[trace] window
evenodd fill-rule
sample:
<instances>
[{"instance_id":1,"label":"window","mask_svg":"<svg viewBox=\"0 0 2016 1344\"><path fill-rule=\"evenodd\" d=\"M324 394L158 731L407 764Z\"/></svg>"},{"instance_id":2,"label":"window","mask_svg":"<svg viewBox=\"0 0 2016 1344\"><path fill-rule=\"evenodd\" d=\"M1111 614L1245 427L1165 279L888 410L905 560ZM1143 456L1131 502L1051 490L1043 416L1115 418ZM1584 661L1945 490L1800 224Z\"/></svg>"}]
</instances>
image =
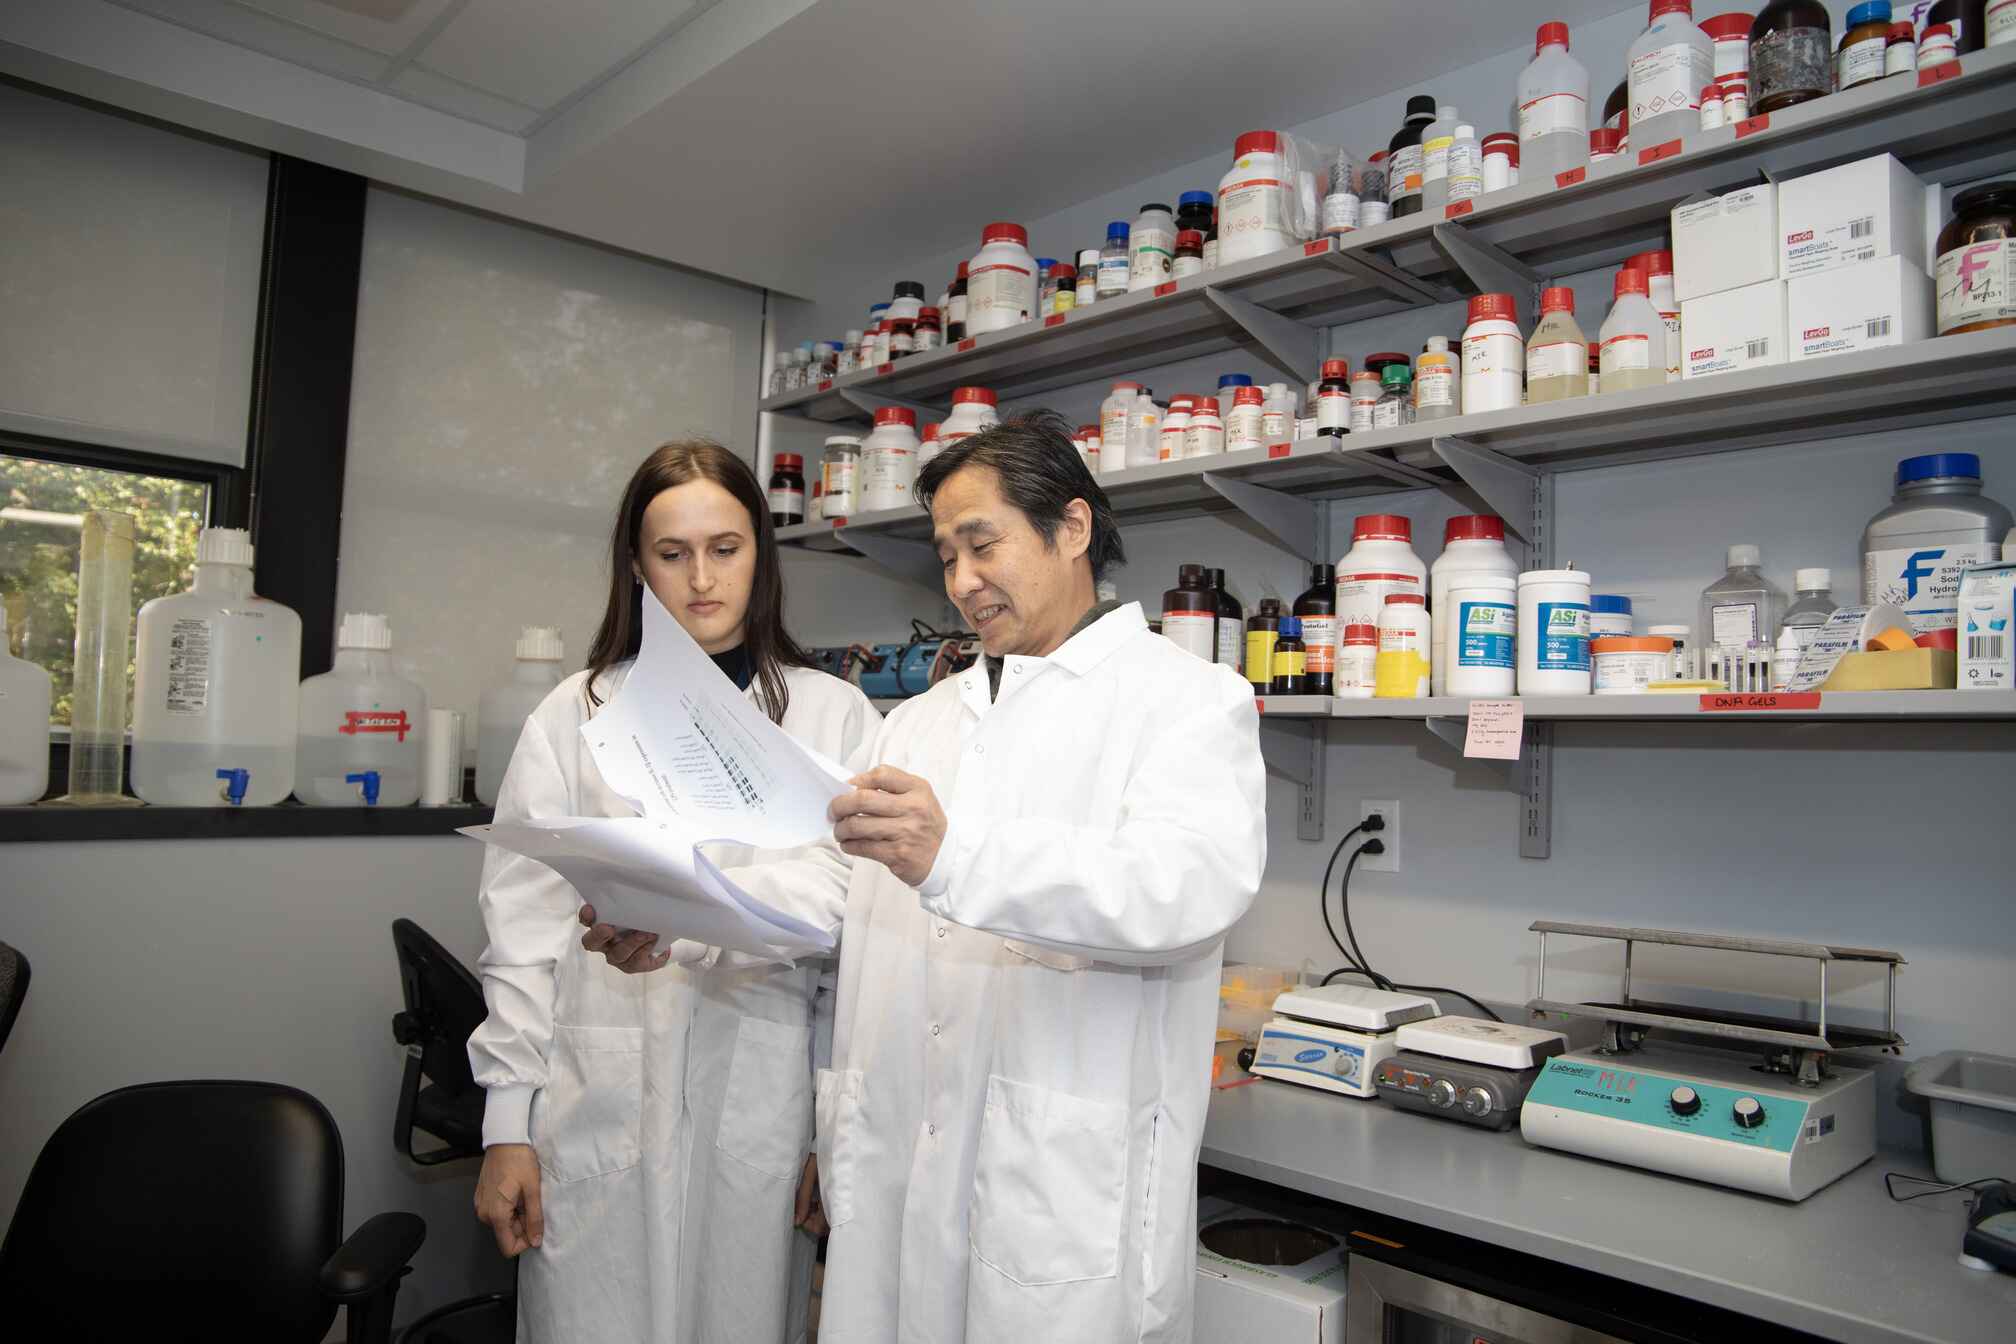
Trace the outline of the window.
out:
<instances>
[{"instance_id":1,"label":"window","mask_svg":"<svg viewBox=\"0 0 2016 1344\"><path fill-rule=\"evenodd\" d=\"M143 474L0 454L0 600L6 607L9 651L44 667L54 682L53 726L69 726L81 518L90 509L127 511L135 517L133 610L150 599L186 589L192 576L198 532L209 515L211 487L206 481Z\"/></svg>"}]
</instances>

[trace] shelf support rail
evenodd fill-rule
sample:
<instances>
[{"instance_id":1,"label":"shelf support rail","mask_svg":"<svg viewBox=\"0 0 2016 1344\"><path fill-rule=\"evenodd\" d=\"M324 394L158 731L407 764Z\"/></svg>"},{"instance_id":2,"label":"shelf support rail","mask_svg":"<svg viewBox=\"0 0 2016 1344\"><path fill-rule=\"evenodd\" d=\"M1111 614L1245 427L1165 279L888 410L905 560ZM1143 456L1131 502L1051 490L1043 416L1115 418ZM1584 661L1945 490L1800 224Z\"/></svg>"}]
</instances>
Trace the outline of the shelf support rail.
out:
<instances>
[{"instance_id":1,"label":"shelf support rail","mask_svg":"<svg viewBox=\"0 0 2016 1344\"><path fill-rule=\"evenodd\" d=\"M1325 775L1324 720L1295 721L1263 719L1260 724L1260 745L1267 768L1297 784L1300 792L1297 826L1298 838L1308 841L1321 841L1324 833Z\"/></svg>"},{"instance_id":2,"label":"shelf support rail","mask_svg":"<svg viewBox=\"0 0 2016 1344\"><path fill-rule=\"evenodd\" d=\"M942 591L942 566L934 546L926 542L890 537L875 532L841 527L833 532L840 542L898 577L935 591Z\"/></svg>"},{"instance_id":3,"label":"shelf support rail","mask_svg":"<svg viewBox=\"0 0 2016 1344\"><path fill-rule=\"evenodd\" d=\"M1333 265L1359 279L1371 287L1382 291L1399 300L1417 306L1437 304L1446 300L1446 296L1427 283L1405 273L1388 260L1370 250L1338 250L1329 254Z\"/></svg>"},{"instance_id":4,"label":"shelf support rail","mask_svg":"<svg viewBox=\"0 0 2016 1344\"><path fill-rule=\"evenodd\" d=\"M1321 337L1317 330L1293 319L1263 308L1248 300L1207 285L1202 292L1207 303L1238 325L1278 367L1302 383L1317 382L1321 369Z\"/></svg>"},{"instance_id":5,"label":"shelf support rail","mask_svg":"<svg viewBox=\"0 0 2016 1344\"><path fill-rule=\"evenodd\" d=\"M1316 562L1328 559L1328 511L1322 503L1250 483L1220 473L1207 471L1201 474L1206 486L1267 532L1278 544L1305 560Z\"/></svg>"},{"instance_id":6,"label":"shelf support rail","mask_svg":"<svg viewBox=\"0 0 2016 1344\"><path fill-rule=\"evenodd\" d=\"M1518 320L1522 328L1531 326L1536 318L1541 276L1531 267L1459 224L1441 223L1432 226L1432 239L1436 246L1480 293L1508 293L1514 296L1518 306Z\"/></svg>"}]
</instances>

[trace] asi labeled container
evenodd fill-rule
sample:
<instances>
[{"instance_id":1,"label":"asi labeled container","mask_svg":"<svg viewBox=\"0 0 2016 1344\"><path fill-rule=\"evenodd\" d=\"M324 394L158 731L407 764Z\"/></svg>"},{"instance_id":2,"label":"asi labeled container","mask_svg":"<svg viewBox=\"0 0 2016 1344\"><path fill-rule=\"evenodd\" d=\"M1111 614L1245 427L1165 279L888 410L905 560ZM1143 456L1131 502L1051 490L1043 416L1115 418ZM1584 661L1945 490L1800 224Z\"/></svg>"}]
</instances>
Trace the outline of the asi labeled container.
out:
<instances>
[{"instance_id":1,"label":"asi labeled container","mask_svg":"<svg viewBox=\"0 0 2016 1344\"><path fill-rule=\"evenodd\" d=\"M245 530L212 528L199 534L194 583L188 592L154 599L141 608L137 620L131 772L133 793L149 804L192 807L276 804L294 789L301 623L295 611L253 594L254 549Z\"/></svg>"},{"instance_id":2,"label":"asi labeled container","mask_svg":"<svg viewBox=\"0 0 2016 1344\"><path fill-rule=\"evenodd\" d=\"M479 699L475 791L480 802L493 806L526 721L563 679L563 642L558 628L524 626L515 646L515 661L511 679L486 691Z\"/></svg>"},{"instance_id":3,"label":"asi labeled container","mask_svg":"<svg viewBox=\"0 0 2016 1344\"><path fill-rule=\"evenodd\" d=\"M37 664L12 657L7 651L7 618L4 606L0 606L0 807L38 802L47 791L52 697L51 677Z\"/></svg>"},{"instance_id":4,"label":"asi labeled container","mask_svg":"<svg viewBox=\"0 0 2016 1344\"><path fill-rule=\"evenodd\" d=\"M420 792L427 696L425 689L395 672L391 657L391 629L381 614L346 613L340 626L336 659L330 672L301 682L294 795L303 803L324 806L408 806L417 801Z\"/></svg>"}]
</instances>

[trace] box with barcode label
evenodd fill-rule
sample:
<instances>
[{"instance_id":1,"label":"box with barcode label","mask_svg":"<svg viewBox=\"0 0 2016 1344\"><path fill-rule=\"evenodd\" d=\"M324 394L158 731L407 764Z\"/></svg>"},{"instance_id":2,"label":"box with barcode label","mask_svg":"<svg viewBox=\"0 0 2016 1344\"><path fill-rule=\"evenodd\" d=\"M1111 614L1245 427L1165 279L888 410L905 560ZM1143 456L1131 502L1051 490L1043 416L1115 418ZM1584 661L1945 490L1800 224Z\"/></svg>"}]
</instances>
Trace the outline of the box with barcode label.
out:
<instances>
[{"instance_id":1,"label":"box with barcode label","mask_svg":"<svg viewBox=\"0 0 2016 1344\"><path fill-rule=\"evenodd\" d=\"M1790 281L1786 291L1789 358L1794 361L1925 340L1933 335L1934 298L1931 280L1905 257L1892 256Z\"/></svg>"},{"instance_id":2,"label":"box with barcode label","mask_svg":"<svg viewBox=\"0 0 2016 1344\"><path fill-rule=\"evenodd\" d=\"M1924 254L1925 185L1893 156L1886 154L1778 183L1779 277L1788 280L1881 258L1900 256L1920 265Z\"/></svg>"},{"instance_id":3,"label":"box with barcode label","mask_svg":"<svg viewBox=\"0 0 2016 1344\"><path fill-rule=\"evenodd\" d=\"M1682 302L1683 379L1692 379L1787 362L1785 283L1773 280Z\"/></svg>"},{"instance_id":4,"label":"box with barcode label","mask_svg":"<svg viewBox=\"0 0 2016 1344\"><path fill-rule=\"evenodd\" d=\"M2016 559L1964 567L1961 573L1957 613L1958 674L1958 689L2006 691L2016 687L2016 643L2012 643L2012 616L2016 616Z\"/></svg>"}]
</instances>

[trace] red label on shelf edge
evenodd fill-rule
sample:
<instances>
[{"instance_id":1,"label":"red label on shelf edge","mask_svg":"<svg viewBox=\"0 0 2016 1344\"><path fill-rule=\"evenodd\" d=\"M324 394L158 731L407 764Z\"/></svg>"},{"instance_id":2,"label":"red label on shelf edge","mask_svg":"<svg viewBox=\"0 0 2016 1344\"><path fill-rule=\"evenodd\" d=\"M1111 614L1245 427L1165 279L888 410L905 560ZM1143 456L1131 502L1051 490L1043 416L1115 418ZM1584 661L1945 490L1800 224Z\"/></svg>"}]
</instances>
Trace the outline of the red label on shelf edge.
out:
<instances>
[{"instance_id":1,"label":"red label on shelf edge","mask_svg":"<svg viewBox=\"0 0 2016 1344\"><path fill-rule=\"evenodd\" d=\"M1822 697L1820 692L1791 693L1780 692L1776 693L1713 693L1700 695L1700 709L1704 712L1732 712L1786 710L1815 710L1820 708Z\"/></svg>"},{"instance_id":2,"label":"red label on shelf edge","mask_svg":"<svg viewBox=\"0 0 2016 1344\"><path fill-rule=\"evenodd\" d=\"M961 352L969 351L975 348L976 344L976 338L969 337L963 339L957 344L956 349Z\"/></svg>"},{"instance_id":3,"label":"red label on shelf edge","mask_svg":"<svg viewBox=\"0 0 2016 1344\"><path fill-rule=\"evenodd\" d=\"M1177 285L1174 280L1164 282L1155 286L1152 292L1154 296L1165 296L1175 292Z\"/></svg>"},{"instance_id":4,"label":"red label on shelf edge","mask_svg":"<svg viewBox=\"0 0 2016 1344\"><path fill-rule=\"evenodd\" d=\"M886 375L893 370L893 362L879 364L875 371L878 376Z\"/></svg>"},{"instance_id":5,"label":"red label on shelf edge","mask_svg":"<svg viewBox=\"0 0 2016 1344\"><path fill-rule=\"evenodd\" d=\"M1961 71L1960 62L1956 59L1925 69L1917 71L1917 83L1919 87L1925 87L1959 75Z\"/></svg>"},{"instance_id":6,"label":"red label on shelf edge","mask_svg":"<svg viewBox=\"0 0 2016 1344\"><path fill-rule=\"evenodd\" d=\"M1053 327L1063 324L1066 315L1063 313L1056 313L1045 317L1043 324L1046 328Z\"/></svg>"},{"instance_id":7,"label":"red label on shelf edge","mask_svg":"<svg viewBox=\"0 0 2016 1344\"><path fill-rule=\"evenodd\" d=\"M1587 167L1577 167L1555 174L1555 181L1557 188L1563 188L1578 184L1586 180L1587 176Z\"/></svg>"},{"instance_id":8,"label":"red label on shelf edge","mask_svg":"<svg viewBox=\"0 0 2016 1344\"><path fill-rule=\"evenodd\" d=\"M1291 452L1291 444L1287 442L1283 442L1268 445L1267 452L1269 459L1281 458L1289 456Z\"/></svg>"},{"instance_id":9,"label":"red label on shelf edge","mask_svg":"<svg viewBox=\"0 0 2016 1344\"><path fill-rule=\"evenodd\" d=\"M1304 256L1317 255L1328 251L1330 246L1329 239L1316 239L1304 244Z\"/></svg>"},{"instance_id":10,"label":"red label on shelf edge","mask_svg":"<svg viewBox=\"0 0 2016 1344\"><path fill-rule=\"evenodd\" d=\"M1454 219L1471 213L1474 209L1474 201L1468 199L1450 203L1445 208L1445 219Z\"/></svg>"},{"instance_id":11,"label":"red label on shelf edge","mask_svg":"<svg viewBox=\"0 0 2016 1344\"><path fill-rule=\"evenodd\" d=\"M1265 700L1256 697L1255 703L1257 712L1265 714Z\"/></svg>"},{"instance_id":12,"label":"red label on shelf edge","mask_svg":"<svg viewBox=\"0 0 2016 1344\"><path fill-rule=\"evenodd\" d=\"M837 529L846 525L847 521L846 517L841 517L828 520L833 529Z\"/></svg>"},{"instance_id":13,"label":"red label on shelf edge","mask_svg":"<svg viewBox=\"0 0 2016 1344\"><path fill-rule=\"evenodd\" d=\"M1770 119L1768 112L1740 120L1735 123L1735 138L1739 139L1769 129Z\"/></svg>"},{"instance_id":14,"label":"red label on shelf edge","mask_svg":"<svg viewBox=\"0 0 2016 1344\"><path fill-rule=\"evenodd\" d=\"M1640 151L1637 162L1643 166L1680 154L1683 148L1683 140L1673 139L1658 145L1652 146Z\"/></svg>"},{"instance_id":15,"label":"red label on shelf edge","mask_svg":"<svg viewBox=\"0 0 2016 1344\"><path fill-rule=\"evenodd\" d=\"M832 386L832 379L824 379L818 385L818 391L822 392L830 390Z\"/></svg>"}]
</instances>

